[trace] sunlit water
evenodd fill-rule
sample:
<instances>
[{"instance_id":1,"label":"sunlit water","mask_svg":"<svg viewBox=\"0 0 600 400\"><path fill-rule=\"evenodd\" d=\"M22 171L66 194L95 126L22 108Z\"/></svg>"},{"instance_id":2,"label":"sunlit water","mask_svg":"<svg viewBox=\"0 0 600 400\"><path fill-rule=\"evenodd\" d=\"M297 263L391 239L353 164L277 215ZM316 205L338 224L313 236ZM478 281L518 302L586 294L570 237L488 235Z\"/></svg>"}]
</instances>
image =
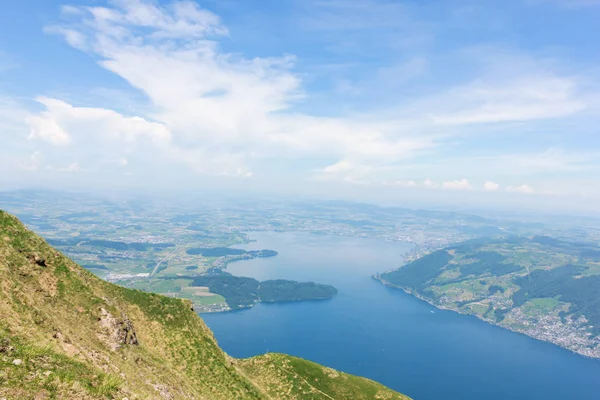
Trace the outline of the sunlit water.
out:
<instances>
[{"instance_id":1,"label":"sunlit water","mask_svg":"<svg viewBox=\"0 0 600 400\"><path fill-rule=\"evenodd\" d=\"M227 270L235 275L255 277L260 280L281 278L332 284L340 291L333 300L275 304L259 304L252 309L227 313L202 315L224 350L236 357L247 357L267 352L281 352L312 360L343 371L371 378L418 399L528 399L600 399L600 362L575 355L556 346L490 325L475 318L437 309L398 290L388 288L369 278L373 274L397 266L410 245L364 239L314 235L302 233L251 233L257 241L241 248L247 249L272 249L280 252L275 258L249 260L231 264Z\"/></svg>"}]
</instances>

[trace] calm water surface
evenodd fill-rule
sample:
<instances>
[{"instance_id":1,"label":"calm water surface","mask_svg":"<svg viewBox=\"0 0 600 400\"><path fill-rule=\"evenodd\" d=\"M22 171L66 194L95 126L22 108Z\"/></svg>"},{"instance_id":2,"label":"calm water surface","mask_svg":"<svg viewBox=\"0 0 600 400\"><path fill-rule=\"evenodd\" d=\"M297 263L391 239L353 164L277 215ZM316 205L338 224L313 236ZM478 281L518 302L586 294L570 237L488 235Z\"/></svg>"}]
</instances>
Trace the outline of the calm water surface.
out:
<instances>
[{"instance_id":1,"label":"calm water surface","mask_svg":"<svg viewBox=\"0 0 600 400\"><path fill-rule=\"evenodd\" d=\"M275 258L249 260L230 264L227 270L235 275L255 277L260 280L279 278L314 281L335 285L339 292L333 300L276 304L259 304L252 309L226 313L202 315L224 350L236 357L247 357L267 352L282 352L308 359L346 372L371 378L417 399L456 399L467 400L532 399L557 400L600 399L600 362L581 357L555 346L487 324L475 318L437 309L398 290L388 288L369 278L374 272L382 272L398 265L409 245L364 239L294 233L251 233L257 241L241 247L247 249L272 249L280 252Z\"/></svg>"}]
</instances>

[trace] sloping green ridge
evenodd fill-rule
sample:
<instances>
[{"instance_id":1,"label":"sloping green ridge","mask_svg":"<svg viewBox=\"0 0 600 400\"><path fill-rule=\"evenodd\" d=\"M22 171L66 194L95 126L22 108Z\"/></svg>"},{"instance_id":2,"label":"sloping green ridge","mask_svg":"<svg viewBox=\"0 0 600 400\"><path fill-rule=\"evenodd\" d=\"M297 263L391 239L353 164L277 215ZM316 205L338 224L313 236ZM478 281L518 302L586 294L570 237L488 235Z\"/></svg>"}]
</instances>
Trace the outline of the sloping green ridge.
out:
<instances>
[{"instance_id":1,"label":"sloping green ridge","mask_svg":"<svg viewBox=\"0 0 600 400\"><path fill-rule=\"evenodd\" d=\"M407 399L401 395L373 381L337 372L305 360L279 354L270 354L245 360L232 359L220 349L210 331L188 302L120 287L103 281L79 266L50 246L41 238L28 230L13 216L0 210L0 398L15 399L202 399Z\"/></svg>"}]
</instances>

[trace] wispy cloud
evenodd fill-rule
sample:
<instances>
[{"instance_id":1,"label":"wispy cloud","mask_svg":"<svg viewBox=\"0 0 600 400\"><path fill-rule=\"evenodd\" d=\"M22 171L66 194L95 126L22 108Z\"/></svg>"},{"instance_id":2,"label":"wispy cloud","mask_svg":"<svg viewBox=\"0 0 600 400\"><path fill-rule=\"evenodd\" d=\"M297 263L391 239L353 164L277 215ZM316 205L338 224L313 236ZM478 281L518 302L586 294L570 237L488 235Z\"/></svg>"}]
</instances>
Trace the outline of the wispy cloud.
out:
<instances>
[{"instance_id":1,"label":"wispy cloud","mask_svg":"<svg viewBox=\"0 0 600 400\"><path fill-rule=\"evenodd\" d=\"M394 125L396 121L327 118L292 112L292 106L301 97L300 80L292 71L294 57L244 59L237 55L222 52L214 38L228 33L216 16L189 3L177 3L166 8L130 0L119 3L119 8L78 8L78 14L70 10L67 17L76 19L72 23L51 28L54 32L65 35L67 40L77 48L86 49L101 57L102 66L127 80L132 86L145 93L155 109L150 118L173 136L170 151L181 155L180 160L192 163L195 169L198 163L208 164L206 157L233 162L230 169L248 171L251 158L275 151L291 154L321 155L335 158L357 160L361 162L375 160L389 162L404 158L416 151L432 146L435 138L412 134ZM63 122L47 113L31 120L33 136L49 139L57 144L66 144L69 133ZM125 124L133 122L131 118L116 115L108 110L96 110L96 115L121 121L117 130L127 131ZM70 39L71 32L77 32L77 44ZM79 108L63 104L65 109L75 110ZM38 129L42 122L46 129Z\"/></svg>"},{"instance_id":2,"label":"wispy cloud","mask_svg":"<svg viewBox=\"0 0 600 400\"><path fill-rule=\"evenodd\" d=\"M561 118L585 110L586 104L575 95L575 84L573 80L552 76L526 76L507 82L501 82L490 84L476 82L465 87L452 91L449 95L455 98L455 109L451 112L440 114L432 114L433 120L437 123L445 125L458 125L496 123Z\"/></svg>"},{"instance_id":3,"label":"wispy cloud","mask_svg":"<svg viewBox=\"0 0 600 400\"><path fill-rule=\"evenodd\" d=\"M451 181L443 182L442 184L442 188L444 189L461 190L466 190L471 189L471 185L467 179L463 178L463 179Z\"/></svg>"},{"instance_id":4,"label":"wispy cloud","mask_svg":"<svg viewBox=\"0 0 600 400\"><path fill-rule=\"evenodd\" d=\"M498 42L474 35L468 29L486 30L482 24L463 26L486 5L467 7L378 0L315 0L293 3L299 17L290 20L297 48L251 46L238 50L235 25L230 30L218 16L190 1L167 3L137 0L121 0L97 7L63 6L61 21L45 28L52 38L61 37L73 48L90 54L98 65L129 84L130 96L121 96L125 88L102 88L104 96L63 96L55 94L37 97L37 104L19 116L27 124L21 135L21 163L43 171L45 165L61 166L47 170L68 169L73 159L81 172L106 169L130 173L136 166L140 175L152 168L189 173L259 178L288 173L312 183L315 179L405 188L467 189L471 192L526 192L523 181L538 189L538 179L548 179L554 173L576 173L595 170L600 164L597 152L574 147L565 138L570 132L550 133L562 121L575 121L583 115L593 121L599 105L594 82L574 65L566 65L552 57L552 49L536 52L518 48L515 41ZM35 151L44 156L35 164L29 158Z\"/></svg>"},{"instance_id":5,"label":"wispy cloud","mask_svg":"<svg viewBox=\"0 0 600 400\"><path fill-rule=\"evenodd\" d=\"M484 188L485 190L494 191L498 190L500 186L499 184L491 181L487 181L486 183L485 181Z\"/></svg>"},{"instance_id":6,"label":"wispy cloud","mask_svg":"<svg viewBox=\"0 0 600 400\"><path fill-rule=\"evenodd\" d=\"M526 185L522 185L518 186L509 186L507 189L507 191L512 192L514 192L526 194L532 194L535 192L534 191L530 186Z\"/></svg>"}]
</instances>

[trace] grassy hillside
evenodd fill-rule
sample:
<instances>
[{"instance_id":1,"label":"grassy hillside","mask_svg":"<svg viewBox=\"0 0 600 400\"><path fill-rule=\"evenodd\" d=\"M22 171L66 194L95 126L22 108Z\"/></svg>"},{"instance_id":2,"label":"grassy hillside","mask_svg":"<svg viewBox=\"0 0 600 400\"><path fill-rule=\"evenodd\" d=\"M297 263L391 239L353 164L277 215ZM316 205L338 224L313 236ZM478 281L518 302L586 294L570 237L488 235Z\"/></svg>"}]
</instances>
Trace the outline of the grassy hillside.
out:
<instances>
[{"instance_id":1,"label":"grassy hillside","mask_svg":"<svg viewBox=\"0 0 600 400\"><path fill-rule=\"evenodd\" d=\"M379 278L386 284L400 287L425 299L438 306L477 316L485 320L540 339L554 343L586 356L600 358L600 248L596 244L565 241L545 236L537 236L532 238L516 237L472 240L437 251L411 262L396 270L381 274Z\"/></svg>"},{"instance_id":2,"label":"grassy hillside","mask_svg":"<svg viewBox=\"0 0 600 400\"><path fill-rule=\"evenodd\" d=\"M148 293L122 288L103 281L74 263L27 229L14 217L0 210L0 398L15 399L228 399L405 399L405 397L374 382L340 373L304 360L277 354L271 354L246 360L237 360L226 355L218 346L211 332L191 308L191 303Z\"/></svg>"}]
</instances>

